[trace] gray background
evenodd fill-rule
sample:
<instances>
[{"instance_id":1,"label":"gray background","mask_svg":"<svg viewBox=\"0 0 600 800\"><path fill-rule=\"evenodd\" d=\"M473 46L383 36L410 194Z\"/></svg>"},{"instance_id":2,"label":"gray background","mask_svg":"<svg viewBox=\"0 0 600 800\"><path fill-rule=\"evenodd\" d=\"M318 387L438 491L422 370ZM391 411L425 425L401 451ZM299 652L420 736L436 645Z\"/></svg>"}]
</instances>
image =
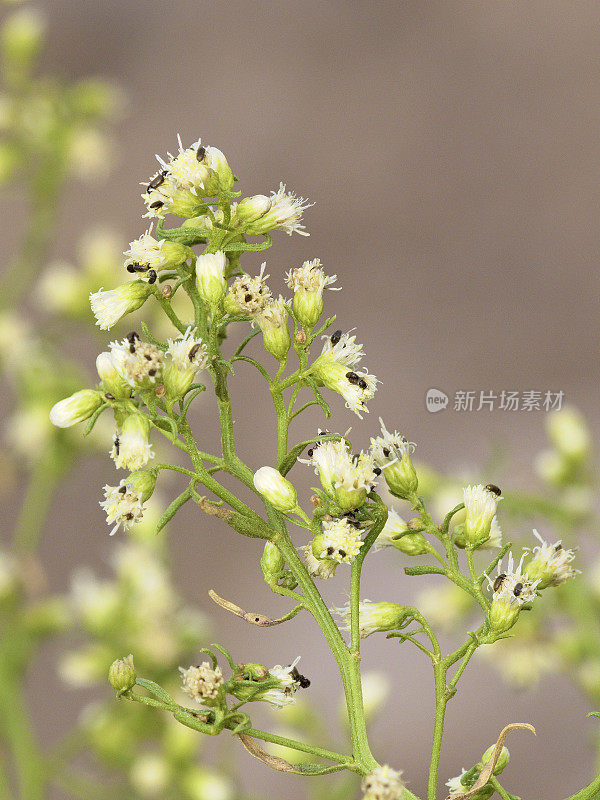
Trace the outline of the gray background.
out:
<instances>
[{"instance_id":1,"label":"gray background","mask_svg":"<svg viewBox=\"0 0 600 800\"><path fill-rule=\"evenodd\" d=\"M484 462L492 439L502 442L516 462L512 483L531 480L531 459L543 441L543 413L426 413L425 390L560 390L587 413L597 430L597 289L600 81L600 9L595 2L299 2L79 2L55 0L45 5L50 24L48 67L69 77L97 73L117 79L129 96L127 116L118 133L122 154L106 189L73 191L67 199L56 255L72 258L80 232L92 222L113 225L128 241L143 232L138 182L154 170L154 154L174 149L177 131L187 143L198 137L225 150L246 194L276 188L280 180L317 203L305 216L311 239L280 236L266 256L274 290L283 290L282 272L317 255L330 272L338 272L344 293L328 296L341 328L356 327L369 355L364 363L384 381L363 424L334 400L338 430L353 426L354 442L364 447L380 415L419 444L419 457L444 468ZM515 733L506 785L522 796L550 800L571 794L588 780L591 765L589 708L565 679L552 679L530 694L518 694L503 686L486 665L476 665L466 674L457 700L449 706L447 739L440 774L447 777L470 765L507 721L530 721L538 728L537 740ZM243 605L274 613L288 607L260 587L257 544L236 537L186 508L172 536L175 571L188 598L208 609L208 585ZM412 790L423 792L431 733L432 697L429 669L419 654L372 637L364 644L364 666L387 669L396 687L386 720L373 726L377 757L405 770ZM61 491L43 549L52 585L63 588L74 564L105 562L112 548L96 497L111 471L111 464L90 459ZM237 656L284 664L301 653L303 670L315 679L309 695L330 709L338 698L333 663L308 618L262 633L216 611L222 640ZM240 368L233 395L241 455L254 467L272 461L273 416L249 369ZM41 732L49 736L76 709L80 697L55 686L46 664L35 676ZM397 559L380 555L366 574L364 596L405 601L413 590ZM305 778L281 779L242 754L239 760L248 787L292 800L302 797ZM212 405L207 401L197 417L198 438L209 447ZM298 439L309 437L321 420L316 413L296 425ZM326 589L333 603L342 601L345 588L341 580ZM299 485L309 486L308 469L297 467ZM251 272L261 259L249 255L244 264Z\"/></svg>"}]
</instances>

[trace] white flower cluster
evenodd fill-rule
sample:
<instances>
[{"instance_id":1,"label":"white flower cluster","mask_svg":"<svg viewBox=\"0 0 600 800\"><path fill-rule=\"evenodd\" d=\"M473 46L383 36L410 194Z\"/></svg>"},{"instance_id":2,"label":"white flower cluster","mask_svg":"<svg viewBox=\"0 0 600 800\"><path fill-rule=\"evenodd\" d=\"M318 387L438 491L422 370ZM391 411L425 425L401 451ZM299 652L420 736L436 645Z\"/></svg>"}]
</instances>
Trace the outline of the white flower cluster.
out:
<instances>
[{"instance_id":1,"label":"white flower cluster","mask_svg":"<svg viewBox=\"0 0 600 800\"><path fill-rule=\"evenodd\" d=\"M210 700L214 700L217 696L220 688L224 682L221 670L218 666L213 667L207 662L203 662L199 665L195 666L191 666L186 669L179 667L182 679L182 688L185 693L200 703Z\"/></svg>"}]
</instances>

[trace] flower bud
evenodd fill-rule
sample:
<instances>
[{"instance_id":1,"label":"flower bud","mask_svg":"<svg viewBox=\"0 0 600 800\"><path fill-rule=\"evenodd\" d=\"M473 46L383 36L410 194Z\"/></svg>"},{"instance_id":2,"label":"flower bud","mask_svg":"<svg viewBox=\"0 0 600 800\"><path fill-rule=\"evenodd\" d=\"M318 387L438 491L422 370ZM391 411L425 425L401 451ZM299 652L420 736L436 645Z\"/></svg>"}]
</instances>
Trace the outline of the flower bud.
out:
<instances>
[{"instance_id":1,"label":"flower bud","mask_svg":"<svg viewBox=\"0 0 600 800\"><path fill-rule=\"evenodd\" d=\"M153 494L156 484L156 471L147 469L145 470L138 470L131 473L125 480L126 488L138 495L142 503L145 503Z\"/></svg>"},{"instance_id":2,"label":"flower bud","mask_svg":"<svg viewBox=\"0 0 600 800\"><path fill-rule=\"evenodd\" d=\"M431 551L430 545L421 533L408 533L395 540L394 545L398 550L410 556L415 556L425 554Z\"/></svg>"},{"instance_id":3,"label":"flower bud","mask_svg":"<svg viewBox=\"0 0 600 800\"><path fill-rule=\"evenodd\" d=\"M376 632L397 630L410 611L406 607L396 603L386 601L374 602L367 600L359 602L359 621L360 637L365 638ZM350 607L348 603L346 606L332 609L334 613L343 618L346 630L350 630Z\"/></svg>"},{"instance_id":4,"label":"flower bud","mask_svg":"<svg viewBox=\"0 0 600 800\"><path fill-rule=\"evenodd\" d=\"M268 585L276 584L281 577L285 567L285 559L275 544L267 541L261 559L261 569L265 580Z\"/></svg>"},{"instance_id":5,"label":"flower bud","mask_svg":"<svg viewBox=\"0 0 600 800\"><path fill-rule=\"evenodd\" d=\"M90 304L98 326L103 330L108 330L112 327L124 316L140 308L152 292L152 287L146 282L142 280L136 280L111 290L100 290L90 295Z\"/></svg>"},{"instance_id":6,"label":"flower bud","mask_svg":"<svg viewBox=\"0 0 600 800\"><path fill-rule=\"evenodd\" d=\"M236 208L235 217L236 221L243 224L252 222L260 218L270 210L272 203L271 199L264 195L256 195L251 197L245 198L239 202Z\"/></svg>"},{"instance_id":7,"label":"flower bud","mask_svg":"<svg viewBox=\"0 0 600 800\"><path fill-rule=\"evenodd\" d=\"M475 545L485 542L490 536L498 502L501 498L499 489L491 484L484 486L479 484L463 488L464 502L466 514L462 533L468 545Z\"/></svg>"},{"instance_id":8,"label":"flower bud","mask_svg":"<svg viewBox=\"0 0 600 800\"><path fill-rule=\"evenodd\" d=\"M336 281L336 275L326 276L319 259L305 262L301 267L291 270L287 273L286 280L289 287L294 290L294 297L293 306L296 317L301 324L310 330L318 321L323 311L323 288Z\"/></svg>"},{"instance_id":9,"label":"flower bud","mask_svg":"<svg viewBox=\"0 0 600 800\"><path fill-rule=\"evenodd\" d=\"M508 749L504 746L502 749L493 771L494 776L501 774L509 762L510 756ZM483 767L490 759L494 750L496 745L494 743L485 751L481 759L481 766Z\"/></svg>"},{"instance_id":10,"label":"flower bud","mask_svg":"<svg viewBox=\"0 0 600 800\"><path fill-rule=\"evenodd\" d=\"M196 263L196 273L198 286L198 290L203 301L212 308L216 308L224 297L226 289L225 272L227 260L224 252L218 251L216 254L209 253L199 256Z\"/></svg>"},{"instance_id":11,"label":"flower bud","mask_svg":"<svg viewBox=\"0 0 600 800\"><path fill-rule=\"evenodd\" d=\"M213 146L206 147L206 158L210 167L215 173L218 179L218 188L221 192L230 192L234 185L234 176L225 156L219 149Z\"/></svg>"},{"instance_id":12,"label":"flower bud","mask_svg":"<svg viewBox=\"0 0 600 800\"><path fill-rule=\"evenodd\" d=\"M282 512L290 512L298 507L298 502L297 493L291 482L284 478L278 470L269 466L264 466L255 472L254 477L254 484L259 493L263 495L273 507Z\"/></svg>"},{"instance_id":13,"label":"flower bud","mask_svg":"<svg viewBox=\"0 0 600 800\"><path fill-rule=\"evenodd\" d=\"M131 395L131 388L128 383L122 376L116 368L115 363L110 352L102 352L97 356L96 363L96 368L104 389L108 393L112 394L115 399L120 400L129 398Z\"/></svg>"},{"instance_id":14,"label":"flower bud","mask_svg":"<svg viewBox=\"0 0 600 800\"><path fill-rule=\"evenodd\" d=\"M56 426L62 428L70 427L91 417L98 408L103 404L104 400L102 393L96 390L80 390L69 397L60 401L53 406L50 412L50 421Z\"/></svg>"},{"instance_id":15,"label":"flower bud","mask_svg":"<svg viewBox=\"0 0 600 800\"><path fill-rule=\"evenodd\" d=\"M113 688L120 694L131 690L135 684L136 677L136 673L133 661L133 655L131 654L123 659L119 659L114 661L109 670L109 681Z\"/></svg>"},{"instance_id":16,"label":"flower bud","mask_svg":"<svg viewBox=\"0 0 600 800\"><path fill-rule=\"evenodd\" d=\"M266 350L277 359L281 361L285 358L291 346L291 339L287 322L287 318L288 314L284 299L280 296L277 300L271 300L262 311L255 318L256 322L262 331L263 337L263 343Z\"/></svg>"}]
</instances>

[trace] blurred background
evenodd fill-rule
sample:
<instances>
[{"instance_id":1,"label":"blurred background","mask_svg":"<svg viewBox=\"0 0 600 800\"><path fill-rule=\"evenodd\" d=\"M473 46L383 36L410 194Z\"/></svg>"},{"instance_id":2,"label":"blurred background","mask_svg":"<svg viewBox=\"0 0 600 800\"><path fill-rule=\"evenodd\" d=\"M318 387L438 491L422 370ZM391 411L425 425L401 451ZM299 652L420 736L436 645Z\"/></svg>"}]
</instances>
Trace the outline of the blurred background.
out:
<instances>
[{"instance_id":1,"label":"blurred background","mask_svg":"<svg viewBox=\"0 0 600 800\"><path fill-rule=\"evenodd\" d=\"M177 0L173 3L38 1L49 25L42 69L68 81L98 74L119 85L124 98L111 149L102 150L106 179L72 186L60 202L59 225L48 261L77 262L83 234L91 228L110 228L123 248L145 230L139 183L155 172L155 156L199 138L224 150L245 194L266 193L283 182L316 204L304 215L310 238L279 236L266 256L272 292L284 291L283 272L317 256L345 291L329 295L326 313L336 313L340 329L354 328L366 351L365 365L383 381L366 417L361 423L334 398L332 426L343 432L352 425L353 444L366 447L380 417L418 444L417 458L442 471L474 475L498 451L510 462L510 473L485 473L486 480L528 490L536 481L532 462L544 445L545 411L477 410L480 392L558 392L584 412L596 438L598 433L598 206L600 178L600 10L596 2L382 2L224 3ZM566 678L554 675L526 692L510 689L484 661L475 661L450 708L440 774L449 777L472 764L508 721L531 721L539 735L514 734L507 784L524 797L563 798L587 783L593 758L591 707ZM247 608L278 616L288 608L263 585L258 566L261 548L185 507L169 531L173 580L187 600L205 611L234 658L286 664L301 654L302 672L313 679L308 696L328 713L336 711L340 695L335 666L314 625L300 616L285 626L258 631L209 604L208 588ZM433 701L429 666L418 654L374 637L364 642L364 668L387 671L394 690L383 717L372 726L376 757L404 769L412 791L424 792L431 736ZM113 478L107 457L89 455L54 496L40 551L48 582L56 591L66 590L73 568L88 564L102 574L115 546L98 503L102 486ZM254 374L242 365L231 384L240 454L253 468L273 461L273 416ZM50 645L29 672L30 701L42 741L72 722L91 692L66 687L55 676L56 647ZM415 591L400 554L374 556L364 578L364 596L407 603ZM310 779L273 774L244 753L235 753L244 787L258 795L300 800ZM9 195L3 199L5 252L15 247L25 210ZM216 442L212 402L203 398L193 423L208 451ZM99 344L74 334L64 348L91 372ZM323 422L312 410L293 429L298 440L309 438ZM18 506L18 473L15 487L2 498L7 534ZM429 413L424 398L431 387L449 395L447 409ZM473 411L454 411L454 396L461 391L475 391ZM324 587L333 605L345 602L343 580ZM301 464L293 470L298 485L308 490L312 476ZM263 258L249 253L241 263L252 274ZM29 305L32 318L43 316L44 296ZM111 689L100 687L91 694L106 698Z\"/></svg>"}]
</instances>

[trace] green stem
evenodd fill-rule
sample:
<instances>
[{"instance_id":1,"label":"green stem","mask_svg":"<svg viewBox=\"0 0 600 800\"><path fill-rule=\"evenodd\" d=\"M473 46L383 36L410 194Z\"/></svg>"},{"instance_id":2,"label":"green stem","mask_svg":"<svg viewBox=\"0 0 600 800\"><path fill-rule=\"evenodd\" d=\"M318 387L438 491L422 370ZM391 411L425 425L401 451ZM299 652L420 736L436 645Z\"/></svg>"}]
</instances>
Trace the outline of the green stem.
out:
<instances>
[{"instance_id":1,"label":"green stem","mask_svg":"<svg viewBox=\"0 0 600 800\"><path fill-rule=\"evenodd\" d=\"M589 785L568 798L565 800L597 800L600 796L600 774Z\"/></svg>"},{"instance_id":2,"label":"green stem","mask_svg":"<svg viewBox=\"0 0 600 800\"><path fill-rule=\"evenodd\" d=\"M308 753L334 761L348 765L352 763L349 756L333 751L328 750L317 746L306 744L302 742L257 729L252 728L243 732L253 738L287 747L302 752Z\"/></svg>"},{"instance_id":3,"label":"green stem","mask_svg":"<svg viewBox=\"0 0 600 800\"><path fill-rule=\"evenodd\" d=\"M371 753L368 742L364 712L362 702L362 690L360 670L360 661L351 653L311 577L308 573L287 533L285 533L275 540L295 578L301 587L309 609L322 631L337 662L345 692L355 761L360 774L365 775L377 767L377 763Z\"/></svg>"},{"instance_id":4,"label":"green stem","mask_svg":"<svg viewBox=\"0 0 600 800\"><path fill-rule=\"evenodd\" d=\"M504 800L512 800L510 794L504 789L495 776L492 775L488 782L493 786L500 797Z\"/></svg>"},{"instance_id":5,"label":"green stem","mask_svg":"<svg viewBox=\"0 0 600 800\"><path fill-rule=\"evenodd\" d=\"M445 714L447 703L451 695L448 694L446 684L446 669L441 663L434 664L434 675L436 700L435 720L428 783L428 800L436 800L437 790L437 782L445 718Z\"/></svg>"},{"instance_id":6,"label":"green stem","mask_svg":"<svg viewBox=\"0 0 600 800\"><path fill-rule=\"evenodd\" d=\"M55 488L69 461L65 447L60 445L49 447L36 463L30 476L28 486L21 507L14 534L12 546L15 552L24 553L30 553L34 552L38 544L54 494Z\"/></svg>"}]
</instances>

